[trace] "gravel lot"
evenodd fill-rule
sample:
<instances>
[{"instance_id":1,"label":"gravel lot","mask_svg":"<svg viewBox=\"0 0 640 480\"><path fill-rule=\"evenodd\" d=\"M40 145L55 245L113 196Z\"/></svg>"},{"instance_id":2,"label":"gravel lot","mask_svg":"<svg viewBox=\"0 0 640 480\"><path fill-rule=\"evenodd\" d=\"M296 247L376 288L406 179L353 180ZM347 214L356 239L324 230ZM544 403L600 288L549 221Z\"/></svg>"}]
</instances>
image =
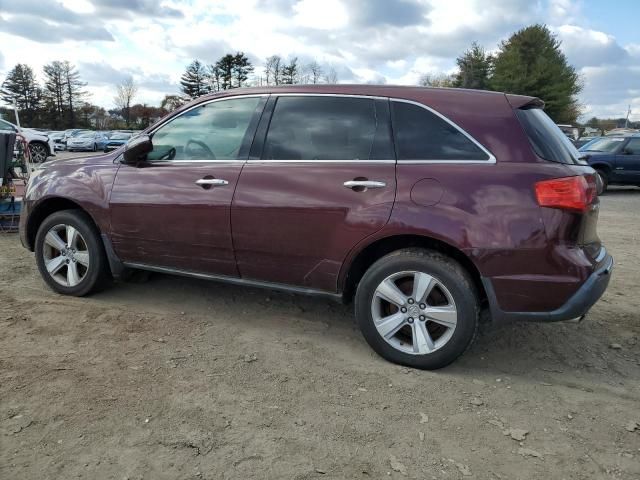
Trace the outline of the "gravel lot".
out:
<instances>
[{"instance_id":1,"label":"gravel lot","mask_svg":"<svg viewBox=\"0 0 640 480\"><path fill-rule=\"evenodd\" d=\"M619 189L604 196L599 231L617 263L609 290L583 323L484 326L475 345L458 363L438 372L415 371L390 364L377 357L364 342L353 321L351 308L321 300L160 275L116 285L102 293L83 299L59 297L45 287L36 270L33 255L20 247L17 234L0 236L0 479L208 479L286 478L549 479L640 479L640 308L638 254L640 243L640 189Z\"/></svg>"}]
</instances>

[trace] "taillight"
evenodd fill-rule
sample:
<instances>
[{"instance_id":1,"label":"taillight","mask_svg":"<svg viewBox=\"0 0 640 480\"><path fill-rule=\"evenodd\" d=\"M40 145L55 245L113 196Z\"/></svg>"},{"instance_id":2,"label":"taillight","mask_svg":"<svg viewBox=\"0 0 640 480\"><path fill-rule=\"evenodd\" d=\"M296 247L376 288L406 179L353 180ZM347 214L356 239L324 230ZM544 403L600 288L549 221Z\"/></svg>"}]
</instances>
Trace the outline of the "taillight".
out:
<instances>
[{"instance_id":1,"label":"taillight","mask_svg":"<svg viewBox=\"0 0 640 480\"><path fill-rule=\"evenodd\" d=\"M597 196L597 187L595 175L589 175L558 178L537 182L535 185L535 191L537 200L540 206L544 207L564 209L582 212L586 212Z\"/></svg>"}]
</instances>

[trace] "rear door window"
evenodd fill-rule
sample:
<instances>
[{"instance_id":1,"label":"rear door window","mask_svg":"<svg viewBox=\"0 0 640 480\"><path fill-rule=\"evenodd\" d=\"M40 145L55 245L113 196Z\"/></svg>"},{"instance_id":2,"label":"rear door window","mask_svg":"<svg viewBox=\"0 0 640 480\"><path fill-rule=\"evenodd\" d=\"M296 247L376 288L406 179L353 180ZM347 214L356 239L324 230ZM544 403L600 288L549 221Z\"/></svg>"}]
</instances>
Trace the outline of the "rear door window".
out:
<instances>
[{"instance_id":1,"label":"rear door window","mask_svg":"<svg viewBox=\"0 0 640 480\"><path fill-rule=\"evenodd\" d=\"M491 158L488 152L483 149L473 140L456 126L427 109L416 104L398 101L392 101L392 120L396 151L398 160L455 161L487 161Z\"/></svg>"},{"instance_id":2,"label":"rear door window","mask_svg":"<svg viewBox=\"0 0 640 480\"><path fill-rule=\"evenodd\" d=\"M333 96L282 96L277 99L265 141L262 157L265 160L345 160L366 160L393 159L388 120L388 104L383 101L386 111L376 99Z\"/></svg>"},{"instance_id":3,"label":"rear door window","mask_svg":"<svg viewBox=\"0 0 640 480\"><path fill-rule=\"evenodd\" d=\"M558 126L546 114L541 108L525 108L516 110L516 114L526 134L533 149L538 156L543 159L560 163L569 164L578 164L580 155L575 147Z\"/></svg>"}]
</instances>

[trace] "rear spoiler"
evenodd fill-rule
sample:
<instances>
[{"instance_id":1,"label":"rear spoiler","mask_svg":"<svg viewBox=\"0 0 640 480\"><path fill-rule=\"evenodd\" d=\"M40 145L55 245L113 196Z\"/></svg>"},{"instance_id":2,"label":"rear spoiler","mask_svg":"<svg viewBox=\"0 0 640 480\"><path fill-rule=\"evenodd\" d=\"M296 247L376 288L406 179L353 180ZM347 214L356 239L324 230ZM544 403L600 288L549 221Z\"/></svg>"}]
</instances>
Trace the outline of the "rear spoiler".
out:
<instances>
[{"instance_id":1,"label":"rear spoiler","mask_svg":"<svg viewBox=\"0 0 640 480\"><path fill-rule=\"evenodd\" d=\"M515 109L538 108L544 108L545 103L540 99L536 97L525 96L521 95L509 94L505 94L507 100L511 106Z\"/></svg>"}]
</instances>

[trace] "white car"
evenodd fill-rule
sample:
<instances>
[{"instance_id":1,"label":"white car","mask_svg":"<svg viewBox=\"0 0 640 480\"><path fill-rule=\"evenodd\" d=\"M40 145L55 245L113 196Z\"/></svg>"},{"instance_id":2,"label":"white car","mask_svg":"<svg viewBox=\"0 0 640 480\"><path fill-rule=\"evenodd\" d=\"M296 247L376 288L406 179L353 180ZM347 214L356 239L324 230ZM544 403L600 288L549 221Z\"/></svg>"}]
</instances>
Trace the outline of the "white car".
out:
<instances>
[{"instance_id":1,"label":"white car","mask_svg":"<svg viewBox=\"0 0 640 480\"><path fill-rule=\"evenodd\" d=\"M18 127L15 125L5 120L0 119L0 131L9 131L19 133L23 135L27 141L31 157L31 161L34 163L40 163L46 161L48 157L55 156L55 149L53 140L48 137L48 135L42 133L31 129Z\"/></svg>"}]
</instances>

